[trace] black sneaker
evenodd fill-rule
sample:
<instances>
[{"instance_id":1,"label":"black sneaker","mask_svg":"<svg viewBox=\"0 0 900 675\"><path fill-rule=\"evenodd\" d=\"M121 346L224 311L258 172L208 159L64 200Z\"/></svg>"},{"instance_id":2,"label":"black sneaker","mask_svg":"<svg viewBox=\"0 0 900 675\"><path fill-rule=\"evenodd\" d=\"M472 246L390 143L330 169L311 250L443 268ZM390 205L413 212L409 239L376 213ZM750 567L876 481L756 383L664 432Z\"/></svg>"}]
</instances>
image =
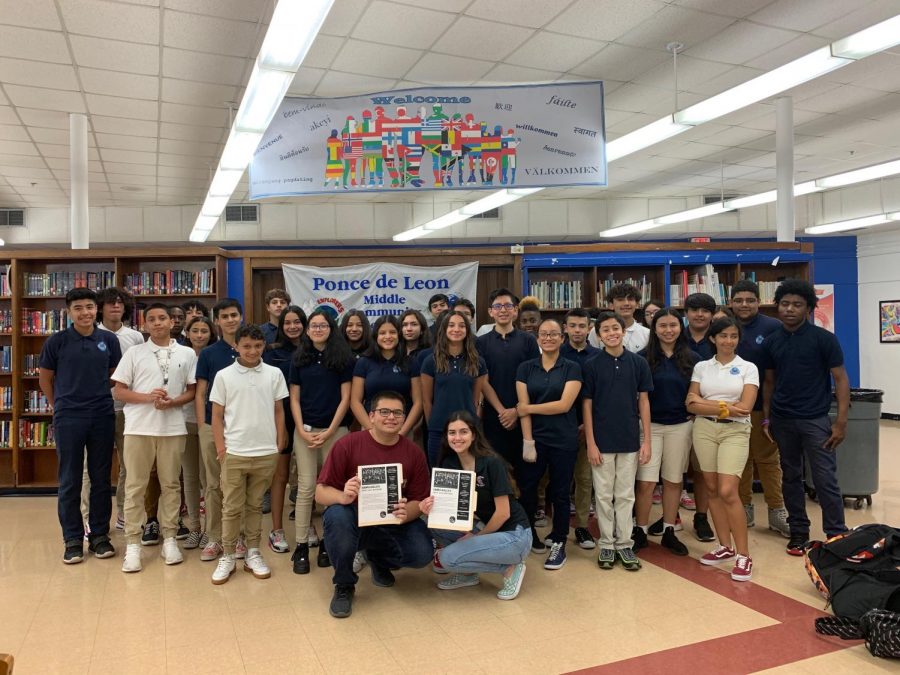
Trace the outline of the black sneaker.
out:
<instances>
[{"instance_id":1,"label":"black sneaker","mask_svg":"<svg viewBox=\"0 0 900 675\"><path fill-rule=\"evenodd\" d=\"M633 542L632 551L640 550L647 547L648 543L647 535L641 527L635 526L633 529L632 536Z\"/></svg>"},{"instance_id":2,"label":"black sneaker","mask_svg":"<svg viewBox=\"0 0 900 675\"><path fill-rule=\"evenodd\" d=\"M178 527L175 536L176 540L184 540L188 538L190 534L190 530L183 524L182 520L179 519L178 523Z\"/></svg>"},{"instance_id":3,"label":"black sneaker","mask_svg":"<svg viewBox=\"0 0 900 675\"><path fill-rule=\"evenodd\" d=\"M340 584L335 586L334 592L329 609L331 616L335 618L345 618L350 616L352 612L352 605L355 589L355 585L344 585Z\"/></svg>"},{"instance_id":4,"label":"black sneaker","mask_svg":"<svg viewBox=\"0 0 900 675\"><path fill-rule=\"evenodd\" d=\"M80 563L84 560L83 545L80 540L72 540L74 541L67 542L63 558L63 562L66 564L75 564Z\"/></svg>"},{"instance_id":5,"label":"black sneaker","mask_svg":"<svg viewBox=\"0 0 900 675\"><path fill-rule=\"evenodd\" d=\"M146 523L141 540L141 544L145 546L151 546L158 545L160 541L160 525L156 519L152 519Z\"/></svg>"},{"instance_id":6,"label":"black sneaker","mask_svg":"<svg viewBox=\"0 0 900 675\"><path fill-rule=\"evenodd\" d=\"M372 574L372 581L375 586L387 588L393 586L395 582L395 577L389 569L371 560L370 559L369 564Z\"/></svg>"},{"instance_id":7,"label":"black sneaker","mask_svg":"<svg viewBox=\"0 0 900 675\"><path fill-rule=\"evenodd\" d=\"M664 522L663 518L661 518L648 527L647 534L651 536L661 536L664 532ZM676 521L674 525L674 531L682 531L683 529L682 521L680 517L680 513L676 513Z\"/></svg>"},{"instance_id":8,"label":"black sneaker","mask_svg":"<svg viewBox=\"0 0 900 675\"><path fill-rule=\"evenodd\" d=\"M710 542L715 540L715 535L709 523L707 513L695 513L693 521L693 526L695 530L695 535L699 541Z\"/></svg>"},{"instance_id":9,"label":"black sneaker","mask_svg":"<svg viewBox=\"0 0 900 675\"><path fill-rule=\"evenodd\" d=\"M317 566L321 568L326 568L331 566L330 559L325 546L325 542L324 538L320 540L319 549L317 557Z\"/></svg>"},{"instance_id":10,"label":"black sneaker","mask_svg":"<svg viewBox=\"0 0 900 675\"><path fill-rule=\"evenodd\" d=\"M294 508L289 513L288 519L291 521L295 521L296 516L296 512Z\"/></svg>"},{"instance_id":11,"label":"black sneaker","mask_svg":"<svg viewBox=\"0 0 900 675\"><path fill-rule=\"evenodd\" d=\"M271 512L271 494L269 490L264 493L262 504L262 513L267 514Z\"/></svg>"},{"instance_id":12,"label":"black sneaker","mask_svg":"<svg viewBox=\"0 0 900 675\"><path fill-rule=\"evenodd\" d=\"M107 558L115 556L115 550L108 538L104 536L92 541L89 545L89 551L93 553L96 558Z\"/></svg>"},{"instance_id":13,"label":"black sneaker","mask_svg":"<svg viewBox=\"0 0 900 675\"><path fill-rule=\"evenodd\" d=\"M547 547L543 540L539 536L532 527L533 541L531 551L532 553L539 554L546 552Z\"/></svg>"},{"instance_id":14,"label":"black sneaker","mask_svg":"<svg viewBox=\"0 0 900 675\"><path fill-rule=\"evenodd\" d=\"M575 530L575 536L578 546L583 549L590 550L595 548L596 544L594 539L587 528L576 527Z\"/></svg>"},{"instance_id":15,"label":"black sneaker","mask_svg":"<svg viewBox=\"0 0 900 675\"><path fill-rule=\"evenodd\" d=\"M293 570L295 574L308 574L310 571L309 548L307 544L300 544L298 543L292 556Z\"/></svg>"},{"instance_id":16,"label":"black sneaker","mask_svg":"<svg viewBox=\"0 0 900 675\"><path fill-rule=\"evenodd\" d=\"M681 556L686 556L690 553L687 548L677 537L674 532L674 528L670 526L671 527L666 528L660 543L664 547L670 550L673 554Z\"/></svg>"},{"instance_id":17,"label":"black sneaker","mask_svg":"<svg viewBox=\"0 0 900 675\"><path fill-rule=\"evenodd\" d=\"M786 547L786 551L789 555L796 556L803 556L809 544L807 535L797 534L792 533Z\"/></svg>"}]
</instances>

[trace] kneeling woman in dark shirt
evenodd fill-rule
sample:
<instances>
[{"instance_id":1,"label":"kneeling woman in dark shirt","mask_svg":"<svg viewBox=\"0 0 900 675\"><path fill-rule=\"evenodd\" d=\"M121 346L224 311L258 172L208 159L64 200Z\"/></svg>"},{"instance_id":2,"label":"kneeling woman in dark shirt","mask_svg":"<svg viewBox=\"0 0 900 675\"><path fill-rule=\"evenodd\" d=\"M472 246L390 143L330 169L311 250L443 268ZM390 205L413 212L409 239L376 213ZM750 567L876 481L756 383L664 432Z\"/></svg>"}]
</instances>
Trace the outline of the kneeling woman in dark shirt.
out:
<instances>
[{"instance_id":1,"label":"kneeling woman in dark shirt","mask_svg":"<svg viewBox=\"0 0 900 675\"><path fill-rule=\"evenodd\" d=\"M438 584L439 589L448 590L477 585L479 581L478 573L498 573L503 575L503 585L496 595L500 600L513 600L520 591L525 570L524 561L528 554L531 544L530 524L524 510L516 500L514 484L505 461L492 450L484 437L474 416L465 411L458 411L451 414L448 420L438 462L440 468L474 471L476 475L476 520L482 529L463 534L444 530L431 530L432 536L441 544L448 544L436 553L434 568L436 572L451 575ZM433 507L434 498L430 496L420 503L420 508L427 516Z\"/></svg>"}]
</instances>

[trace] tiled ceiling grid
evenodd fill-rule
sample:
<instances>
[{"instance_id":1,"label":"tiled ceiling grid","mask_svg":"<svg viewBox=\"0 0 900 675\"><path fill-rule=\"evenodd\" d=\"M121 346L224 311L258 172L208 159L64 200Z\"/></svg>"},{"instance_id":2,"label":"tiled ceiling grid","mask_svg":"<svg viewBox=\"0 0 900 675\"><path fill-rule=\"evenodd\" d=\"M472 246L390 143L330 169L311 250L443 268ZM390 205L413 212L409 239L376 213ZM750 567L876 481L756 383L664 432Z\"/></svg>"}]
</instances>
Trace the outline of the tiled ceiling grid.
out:
<instances>
[{"instance_id":1,"label":"tiled ceiling grid","mask_svg":"<svg viewBox=\"0 0 900 675\"><path fill-rule=\"evenodd\" d=\"M337 0L290 89L294 95L337 96L432 84L493 84L598 79L606 82L606 121L610 140L833 41L900 12L900 0L577 0ZM271 0L0 0L0 206L66 206L69 191L68 112L86 112L90 118L90 201L93 206L201 203L228 131L227 101L238 102L272 10ZM774 107L759 103L614 163L608 189L563 188L544 191L542 199L671 196L762 191L774 186ZM794 89L797 181L900 157L900 55L885 52ZM352 196L359 201L431 201L432 193L418 195L381 193ZM664 46L675 39L686 46L678 61L678 94L676 103L672 59ZM349 195L310 197L305 201L349 200ZM246 179L234 199L246 199Z\"/></svg>"}]
</instances>

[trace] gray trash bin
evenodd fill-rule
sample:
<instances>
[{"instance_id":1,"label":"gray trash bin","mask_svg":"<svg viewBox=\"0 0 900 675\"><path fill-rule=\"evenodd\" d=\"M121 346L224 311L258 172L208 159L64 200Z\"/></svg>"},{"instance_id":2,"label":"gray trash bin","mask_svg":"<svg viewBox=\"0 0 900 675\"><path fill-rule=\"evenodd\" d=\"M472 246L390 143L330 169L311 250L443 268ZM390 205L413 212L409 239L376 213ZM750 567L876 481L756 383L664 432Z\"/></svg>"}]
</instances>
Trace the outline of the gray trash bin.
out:
<instances>
[{"instance_id":1,"label":"gray trash bin","mask_svg":"<svg viewBox=\"0 0 900 675\"><path fill-rule=\"evenodd\" d=\"M883 391L875 389L858 389L851 389L846 439L837 449L837 474L838 484L844 499L855 499L854 508L861 509L864 501L867 505L872 505L872 495L878 491L879 483L879 434ZM834 400L829 413L832 419L836 419L837 411L836 399ZM811 497L815 499L815 492L808 483L807 488ZM807 476L811 474L807 459L806 466Z\"/></svg>"}]
</instances>

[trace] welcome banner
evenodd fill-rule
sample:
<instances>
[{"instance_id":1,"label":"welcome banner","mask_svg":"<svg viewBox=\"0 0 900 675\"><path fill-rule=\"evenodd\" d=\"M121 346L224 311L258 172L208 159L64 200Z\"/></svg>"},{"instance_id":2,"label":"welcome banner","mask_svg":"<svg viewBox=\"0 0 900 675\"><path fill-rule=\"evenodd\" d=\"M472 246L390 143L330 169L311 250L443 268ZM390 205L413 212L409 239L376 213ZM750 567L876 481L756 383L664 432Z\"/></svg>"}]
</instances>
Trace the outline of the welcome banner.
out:
<instances>
[{"instance_id":1,"label":"welcome banner","mask_svg":"<svg viewBox=\"0 0 900 675\"><path fill-rule=\"evenodd\" d=\"M340 267L318 267L282 264L286 288L294 303L300 306L308 314L319 308L324 308L337 320L349 309L360 309L372 320L383 315L399 315L408 308L420 310L428 317L428 301L434 294L443 293L451 299L466 298L475 303L477 283L478 262L444 267L423 267L386 263L374 263Z\"/></svg>"},{"instance_id":2,"label":"welcome banner","mask_svg":"<svg viewBox=\"0 0 900 675\"><path fill-rule=\"evenodd\" d=\"M285 98L250 162L250 198L321 193L377 191L459 190L586 185L607 185L602 82L495 87L446 87L411 89L342 98Z\"/></svg>"}]
</instances>

